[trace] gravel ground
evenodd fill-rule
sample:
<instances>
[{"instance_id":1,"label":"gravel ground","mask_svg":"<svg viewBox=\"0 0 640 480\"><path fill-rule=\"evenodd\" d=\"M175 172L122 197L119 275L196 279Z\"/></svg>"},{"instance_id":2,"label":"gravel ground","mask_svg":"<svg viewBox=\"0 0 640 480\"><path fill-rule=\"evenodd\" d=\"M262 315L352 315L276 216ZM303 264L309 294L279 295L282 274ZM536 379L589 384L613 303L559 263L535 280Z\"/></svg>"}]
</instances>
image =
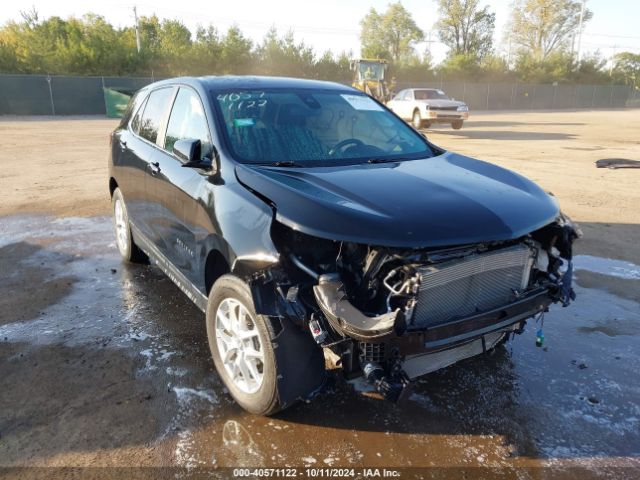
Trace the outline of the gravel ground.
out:
<instances>
[{"instance_id":1,"label":"gravel ground","mask_svg":"<svg viewBox=\"0 0 640 480\"><path fill-rule=\"evenodd\" d=\"M640 169L595 169L594 161L606 158L640 159L640 111L636 110L474 114L460 132L440 126L425 132L439 146L506 166L534 180L557 196L565 212L581 224L586 237L577 245L576 276L578 299L570 308L552 308L545 321L546 349L535 348L535 325L495 355L473 359L429 375L417 383L414 394L403 407L367 398L338 378L333 392L271 418L254 417L241 411L227 396L210 361L202 315L155 267L123 265L119 259L111 230L106 171L108 135L117 122L99 118L0 118L0 446L0 467L22 466L67 467L141 466L190 469L203 466L442 467L473 479L484 471L473 467L497 467L520 478L637 478L640 474L640 266ZM0 476L22 478L32 471L0 470Z\"/></svg>"}]
</instances>

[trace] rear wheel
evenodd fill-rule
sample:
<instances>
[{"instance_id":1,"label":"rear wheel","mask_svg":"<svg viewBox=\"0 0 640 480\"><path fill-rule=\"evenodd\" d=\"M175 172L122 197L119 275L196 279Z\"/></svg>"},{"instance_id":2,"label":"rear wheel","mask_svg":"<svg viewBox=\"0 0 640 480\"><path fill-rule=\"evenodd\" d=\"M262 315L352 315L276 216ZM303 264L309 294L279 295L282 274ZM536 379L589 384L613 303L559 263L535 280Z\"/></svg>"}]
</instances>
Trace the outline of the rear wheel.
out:
<instances>
[{"instance_id":1,"label":"rear wheel","mask_svg":"<svg viewBox=\"0 0 640 480\"><path fill-rule=\"evenodd\" d=\"M119 188L116 188L112 196L113 218L113 223L116 236L116 243L119 251L124 260L134 263L148 263L148 256L136 245L132 237L128 214L124 198Z\"/></svg>"},{"instance_id":2,"label":"rear wheel","mask_svg":"<svg viewBox=\"0 0 640 480\"><path fill-rule=\"evenodd\" d=\"M269 318L256 314L250 291L246 283L239 278L232 275L224 275L213 284L209 297L206 315L207 336L214 363L222 380L232 396L240 406L253 414L268 415L278 412L282 407L278 399L277 378L277 366L272 341L275 336Z\"/></svg>"},{"instance_id":3,"label":"rear wheel","mask_svg":"<svg viewBox=\"0 0 640 480\"><path fill-rule=\"evenodd\" d=\"M457 130L461 129L463 125L463 121L461 120L457 121L455 121L451 124L453 129L456 130Z\"/></svg>"},{"instance_id":4,"label":"rear wheel","mask_svg":"<svg viewBox=\"0 0 640 480\"><path fill-rule=\"evenodd\" d=\"M422 118L420 112L416 109L413 113L412 120L412 124L415 129L421 129L423 124Z\"/></svg>"}]
</instances>

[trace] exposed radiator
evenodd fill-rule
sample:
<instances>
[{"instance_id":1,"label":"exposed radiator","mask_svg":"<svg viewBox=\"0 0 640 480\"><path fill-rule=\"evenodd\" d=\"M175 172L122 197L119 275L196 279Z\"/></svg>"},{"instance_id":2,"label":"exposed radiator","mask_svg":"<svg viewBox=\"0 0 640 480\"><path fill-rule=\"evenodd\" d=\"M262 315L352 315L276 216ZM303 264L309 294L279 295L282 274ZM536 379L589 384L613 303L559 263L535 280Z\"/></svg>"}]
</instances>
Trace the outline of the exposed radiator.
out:
<instances>
[{"instance_id":1,"label":"exposed radiator","mask_svg":"<svg viewBox=\"0 0 640 480\"><path fill-rule=\"evenodd\" d=\"M533 261L532 251L524 244L487 253L475 255L462 259L445 262L435 265L425 266L419 270L421 281L417 304L409 327L413 329L431 326L492 309L512 302L515 298L514 291L519 291L527 286Z\"/></svg>"}]
</instances>

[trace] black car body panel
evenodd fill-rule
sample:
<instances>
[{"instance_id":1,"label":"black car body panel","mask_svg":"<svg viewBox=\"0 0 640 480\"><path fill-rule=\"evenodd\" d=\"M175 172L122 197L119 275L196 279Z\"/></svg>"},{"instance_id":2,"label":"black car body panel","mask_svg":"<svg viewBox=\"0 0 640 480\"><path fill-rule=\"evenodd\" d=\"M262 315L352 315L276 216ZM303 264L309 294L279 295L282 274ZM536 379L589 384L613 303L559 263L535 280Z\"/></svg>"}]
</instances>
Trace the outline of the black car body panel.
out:
<instances>
[{"instance_id":1,"label":"black car body panel","mask_svg":"<svg viewBox=\"0 0 640 480\"><path fill-rule=\"evenodd\" d=\"M220 174L213 177L205 171L183 167L175 156L133 133L126 120L113 134L111 151L110 176L122 191L130 210L131 221L167 258L186 275L203 295L207 294L205 275L208 257L214 252L220 255L231 270L244 272L262 267L277 261L278 253L272 243L269 230L273 213L271 208L238 183L234 171L234 163L225 155L220 156ZM207 99L209 94L200 82L193 79L178 79L174 82L158 82L158 86L171 85L186 86L198 92L210 123L213 144L222 145L213 126L214 113Z\"/></svg>"},{"instance_id":2,"label":"black car body panel","mask_svg":"<svg viewBox=\"0 0 640 480\"><path fill-rule=\"evenodd\" d=\"M248 283L257 313L270 317L277 335L273 345L279 367L287 368L287 374L278 376L281 404L289 404L322 383L324 368L321 346L333 350L348 375L385 371L390 375L375 373L376 384L386 392L397 379L405 356L454 348L464 342L483 341L488 333L506 335L521 329L526 318L545 311L551 302L569 303L571 298L571 245L578 231L559 211L556 200L527 178L494 165L432 147L433 157L374 163L339 162L334 166L295 167L246 164L235 158L224 130L215 95L233 89L275 88L363 95L355 89L333 83L280 78L210 77L169 79L144 88L134 98L121 124L112 134L109 170L111 193L117 186L126 201L133 239L204 312L213 282L223 274L232 273ZM484 257L517 245L530 254L525 263L489 272L491 285L506 272L515 279L507 301L419 328L406 328L418 298L421 279L463 257L482 270ZM213 150L210 168L185 168L185 162L163 146L172 104L182 88L195 93L204 113ZM341 302L376 330L375 322L395 312L396 324L373 337L350 337L349 319L333 305L318 305L313 292L322 277L329 277ZM158 138L153 142L141 137L130 125L155 90L171 89L171 98L159 120ZM457 287L465 296L484 286L480 275ZM564 278L560 266L569 262L569 276ZM467 278L453 269L452 282ZM381 111L394 115L380 104ZM472 301L484 301L481 294Z\"/></svg>"},{"instance_id":3,"label":"black car body panel","mask_svg":"<svg viewBox=\"0 0 640 480\"><path fill-rule=\"evenodd\" d=\"M512 240L552 222L559 213L556 201L534 183L519 175L497 166L452 153L426 159L380 164L306 168L277 168L243 165L236 166L239 181L275 203L278 220L299 231L322 238L383 246L417 248L459 245L479 242Z\"/></svg>"}]
</instances>

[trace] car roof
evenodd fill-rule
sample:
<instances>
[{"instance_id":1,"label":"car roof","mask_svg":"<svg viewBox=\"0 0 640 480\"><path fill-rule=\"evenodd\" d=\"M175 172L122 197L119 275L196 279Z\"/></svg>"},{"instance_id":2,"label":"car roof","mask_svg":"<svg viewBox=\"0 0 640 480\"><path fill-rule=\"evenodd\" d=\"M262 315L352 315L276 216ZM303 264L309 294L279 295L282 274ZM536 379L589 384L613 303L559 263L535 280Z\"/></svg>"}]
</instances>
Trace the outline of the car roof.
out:
<instances>
[{"instance_id":1,"label":"car roof","mask_svg":"<svg viewBox=\"0 0 640 480\"><path fill-rule=\"evenodd\" d=\"M191 85L197 85L212 90L244 89L265 88L302 89L325 90L339 90L347 92L360 92L353 88L339 83L324 81L294 78L284 77L262 76L236 76L226 75L224 76L180 77L163 80L152 84L154 86L179 83Z\"/></svg>"}]
</instances>

